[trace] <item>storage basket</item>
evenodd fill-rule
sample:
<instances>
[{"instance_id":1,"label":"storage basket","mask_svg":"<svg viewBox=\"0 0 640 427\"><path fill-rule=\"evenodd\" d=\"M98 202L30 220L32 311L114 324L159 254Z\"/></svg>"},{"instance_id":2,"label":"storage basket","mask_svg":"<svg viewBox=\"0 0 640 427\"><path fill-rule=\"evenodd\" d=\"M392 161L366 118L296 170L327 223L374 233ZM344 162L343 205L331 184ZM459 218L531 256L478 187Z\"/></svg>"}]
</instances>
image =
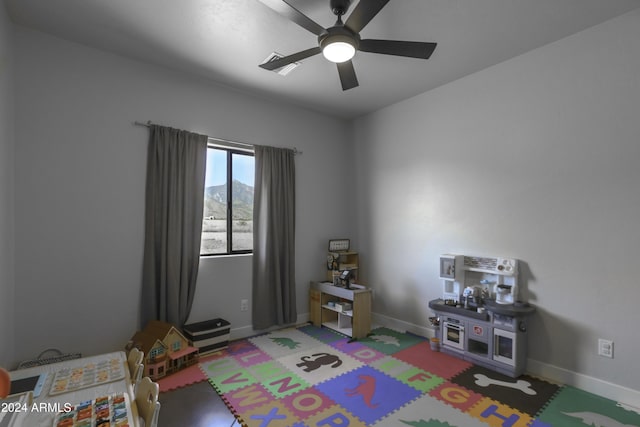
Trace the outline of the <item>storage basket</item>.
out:
<instances>
[{"instance_id":1,"label":"storage basket","mask_svg":"<svg viewBox=\"0 0 640 427\"><path fill-rule=\"evenodd\" d=\"M68 353L64 354L58 349L54 348L50 348L41 352L36 359L24 361L19 364L17 369L22 369L51 364L65 361L69 360L78 359L82 357L81 353ZM51 353L52 355L48 357L44 357L47 353Z\"/></svg>"},{"instance_id":2,"label":"storage basket","mask_svg":"<svg viewBox=\"0 0 640 427\"><path fill-rule=\"evenodd\" d=\"M200 356L201 355L213 352L226 348L228 344L230 332L230 323L224 319L219 318L211 320L185 325L183 330L187 338L192 341L194 345L198 348Z\"/></svg>"}]
</instances>

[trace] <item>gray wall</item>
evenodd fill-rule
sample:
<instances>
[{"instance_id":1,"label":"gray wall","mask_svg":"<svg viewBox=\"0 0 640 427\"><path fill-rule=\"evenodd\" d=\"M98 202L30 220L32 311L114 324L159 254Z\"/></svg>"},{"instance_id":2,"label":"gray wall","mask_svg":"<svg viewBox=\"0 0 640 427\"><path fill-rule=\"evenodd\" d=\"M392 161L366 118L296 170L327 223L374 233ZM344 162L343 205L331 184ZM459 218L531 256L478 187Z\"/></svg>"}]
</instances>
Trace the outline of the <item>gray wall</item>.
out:
<instances>
[{"instance_id":1,"label":"gray wall","mask_svg":"<svg viewBox=\"0 0 640 427\"><path fill-rule=\"evenodd\" d=\"M14 292L14 247L13 243L14 215L14 187L13 183L14 165L13 98L13 71L12 26L6 13L4 3L0 3L0 207L0 271L0 344L0 366L7 366L13 356L14 336L14 312L13 308Z\"/></svg>"},{"instance_id":2,"label":"gray wall","mask_svg":"<svg viewBox=\"0 0 640 427\"><path fill-rule=\"evenodd\" d=\"M345 235L351 228L339 211L325 209L339 186L349 178L347 163L339 157L347 143L347 123L290 106L268 102L165 69L130 60L16 26L16 183L15 305L16 359L32 358L47 346L89 354L122 348L138 326L142 255L147 130L131 123L148 120L217 137L275 146L296 147L304 152L296 158L297 180L297 258L298 312L305 316L308 311L308 281L322 275L328 235ZM204 259L191 321L220 317L228 318L236 331L250 329L249 313L240 313L240 298L250 298L250 257Z\"/></svg>"},{"instance_id":3,"label":"gray wall","mask_svg":"<svg viewBox=\"0 0 640 427\"><path fill-rule=\"evenodd\" d=\"M438 275L438 254L452 252L475 255L516 257L521 260L524 296L538 307L530 328L529 354L537 368L561 373L569 371L638 390L640 375L637 365L640 342L633 337L633 326L640 324L638 270L640 247L640 43L640 11L636 11L357 120L353 130L359 161L357 165L358 232L367 262L367 281L376 289L374 312L418 325L427 325L428 301L442 295ZM615 341L615 359L608 359L597 355L598 337Z\"/></svg>"}]
</instances>

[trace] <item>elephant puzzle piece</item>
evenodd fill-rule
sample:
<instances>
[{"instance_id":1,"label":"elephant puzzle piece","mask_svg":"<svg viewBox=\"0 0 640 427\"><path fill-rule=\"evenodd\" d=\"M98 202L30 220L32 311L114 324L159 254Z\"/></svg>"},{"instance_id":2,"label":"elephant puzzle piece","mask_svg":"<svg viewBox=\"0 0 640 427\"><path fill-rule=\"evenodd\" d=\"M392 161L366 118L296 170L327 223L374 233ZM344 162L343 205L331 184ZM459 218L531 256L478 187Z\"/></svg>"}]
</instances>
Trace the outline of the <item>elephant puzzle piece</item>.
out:
<instances>
[{"instance_id":1,"label":"elephant puzzle piece","mask_svg":"<svg viewBox=\"0 0 640 427\"><path fill-rule=\"evenodd\" d=\"M332 368L336 368L342 365L342 360L336 355L331 354L327 353L319 353L309 356L301 356L301 363L296 364L297 367L304 367L304 372L311 372L323 366L328 365Z\"/></svg>"}]
</instances>

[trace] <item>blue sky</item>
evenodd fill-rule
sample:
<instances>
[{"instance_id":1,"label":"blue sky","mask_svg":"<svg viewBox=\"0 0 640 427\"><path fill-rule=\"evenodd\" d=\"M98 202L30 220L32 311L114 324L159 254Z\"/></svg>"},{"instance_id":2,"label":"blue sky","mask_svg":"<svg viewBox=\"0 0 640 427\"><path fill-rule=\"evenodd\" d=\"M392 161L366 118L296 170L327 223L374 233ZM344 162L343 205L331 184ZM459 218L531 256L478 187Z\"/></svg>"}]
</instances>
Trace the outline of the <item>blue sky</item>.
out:
<instances>
[{"instance_id":1,"label":"blue sky","mask_svg":"<svg viewBox=\"0 0 640 427\"><path fill-rule=\"evenodd\" d=\"M207 169L205 187L224 184L226 183L226 151L222 150L209 149L207 152ZM233 156L233 178L238 180L243 183L252 186L254 185L254 157L241 155Z\"/></svg>"}]
</instances>

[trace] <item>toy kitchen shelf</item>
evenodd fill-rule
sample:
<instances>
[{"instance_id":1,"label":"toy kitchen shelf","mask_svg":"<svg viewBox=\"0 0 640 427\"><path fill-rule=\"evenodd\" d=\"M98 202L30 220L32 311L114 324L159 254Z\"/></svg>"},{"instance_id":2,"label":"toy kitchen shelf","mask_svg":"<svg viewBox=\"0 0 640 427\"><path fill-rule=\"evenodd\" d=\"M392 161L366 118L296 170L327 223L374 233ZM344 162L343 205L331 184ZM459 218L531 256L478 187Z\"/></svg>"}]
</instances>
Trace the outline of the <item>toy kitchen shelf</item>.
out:
<instances>
[{"instance_id":1,"label":"toy kitchen shelf","mask_svg":"<svg viewBox=\"0 0 640 427\"><path fill-rule=\"evenodd\" d=\"M317 327L323 326L337 331L354 339L364 338L369 334L371 327L371 290L361 285L351 285L352 289L335 286L331 283L310 281L310 321ZM344 311L339 307L344 303L350 303L353 308ZM335 305L329 305L330 301Z\"/></svg>"}]
</instances>

